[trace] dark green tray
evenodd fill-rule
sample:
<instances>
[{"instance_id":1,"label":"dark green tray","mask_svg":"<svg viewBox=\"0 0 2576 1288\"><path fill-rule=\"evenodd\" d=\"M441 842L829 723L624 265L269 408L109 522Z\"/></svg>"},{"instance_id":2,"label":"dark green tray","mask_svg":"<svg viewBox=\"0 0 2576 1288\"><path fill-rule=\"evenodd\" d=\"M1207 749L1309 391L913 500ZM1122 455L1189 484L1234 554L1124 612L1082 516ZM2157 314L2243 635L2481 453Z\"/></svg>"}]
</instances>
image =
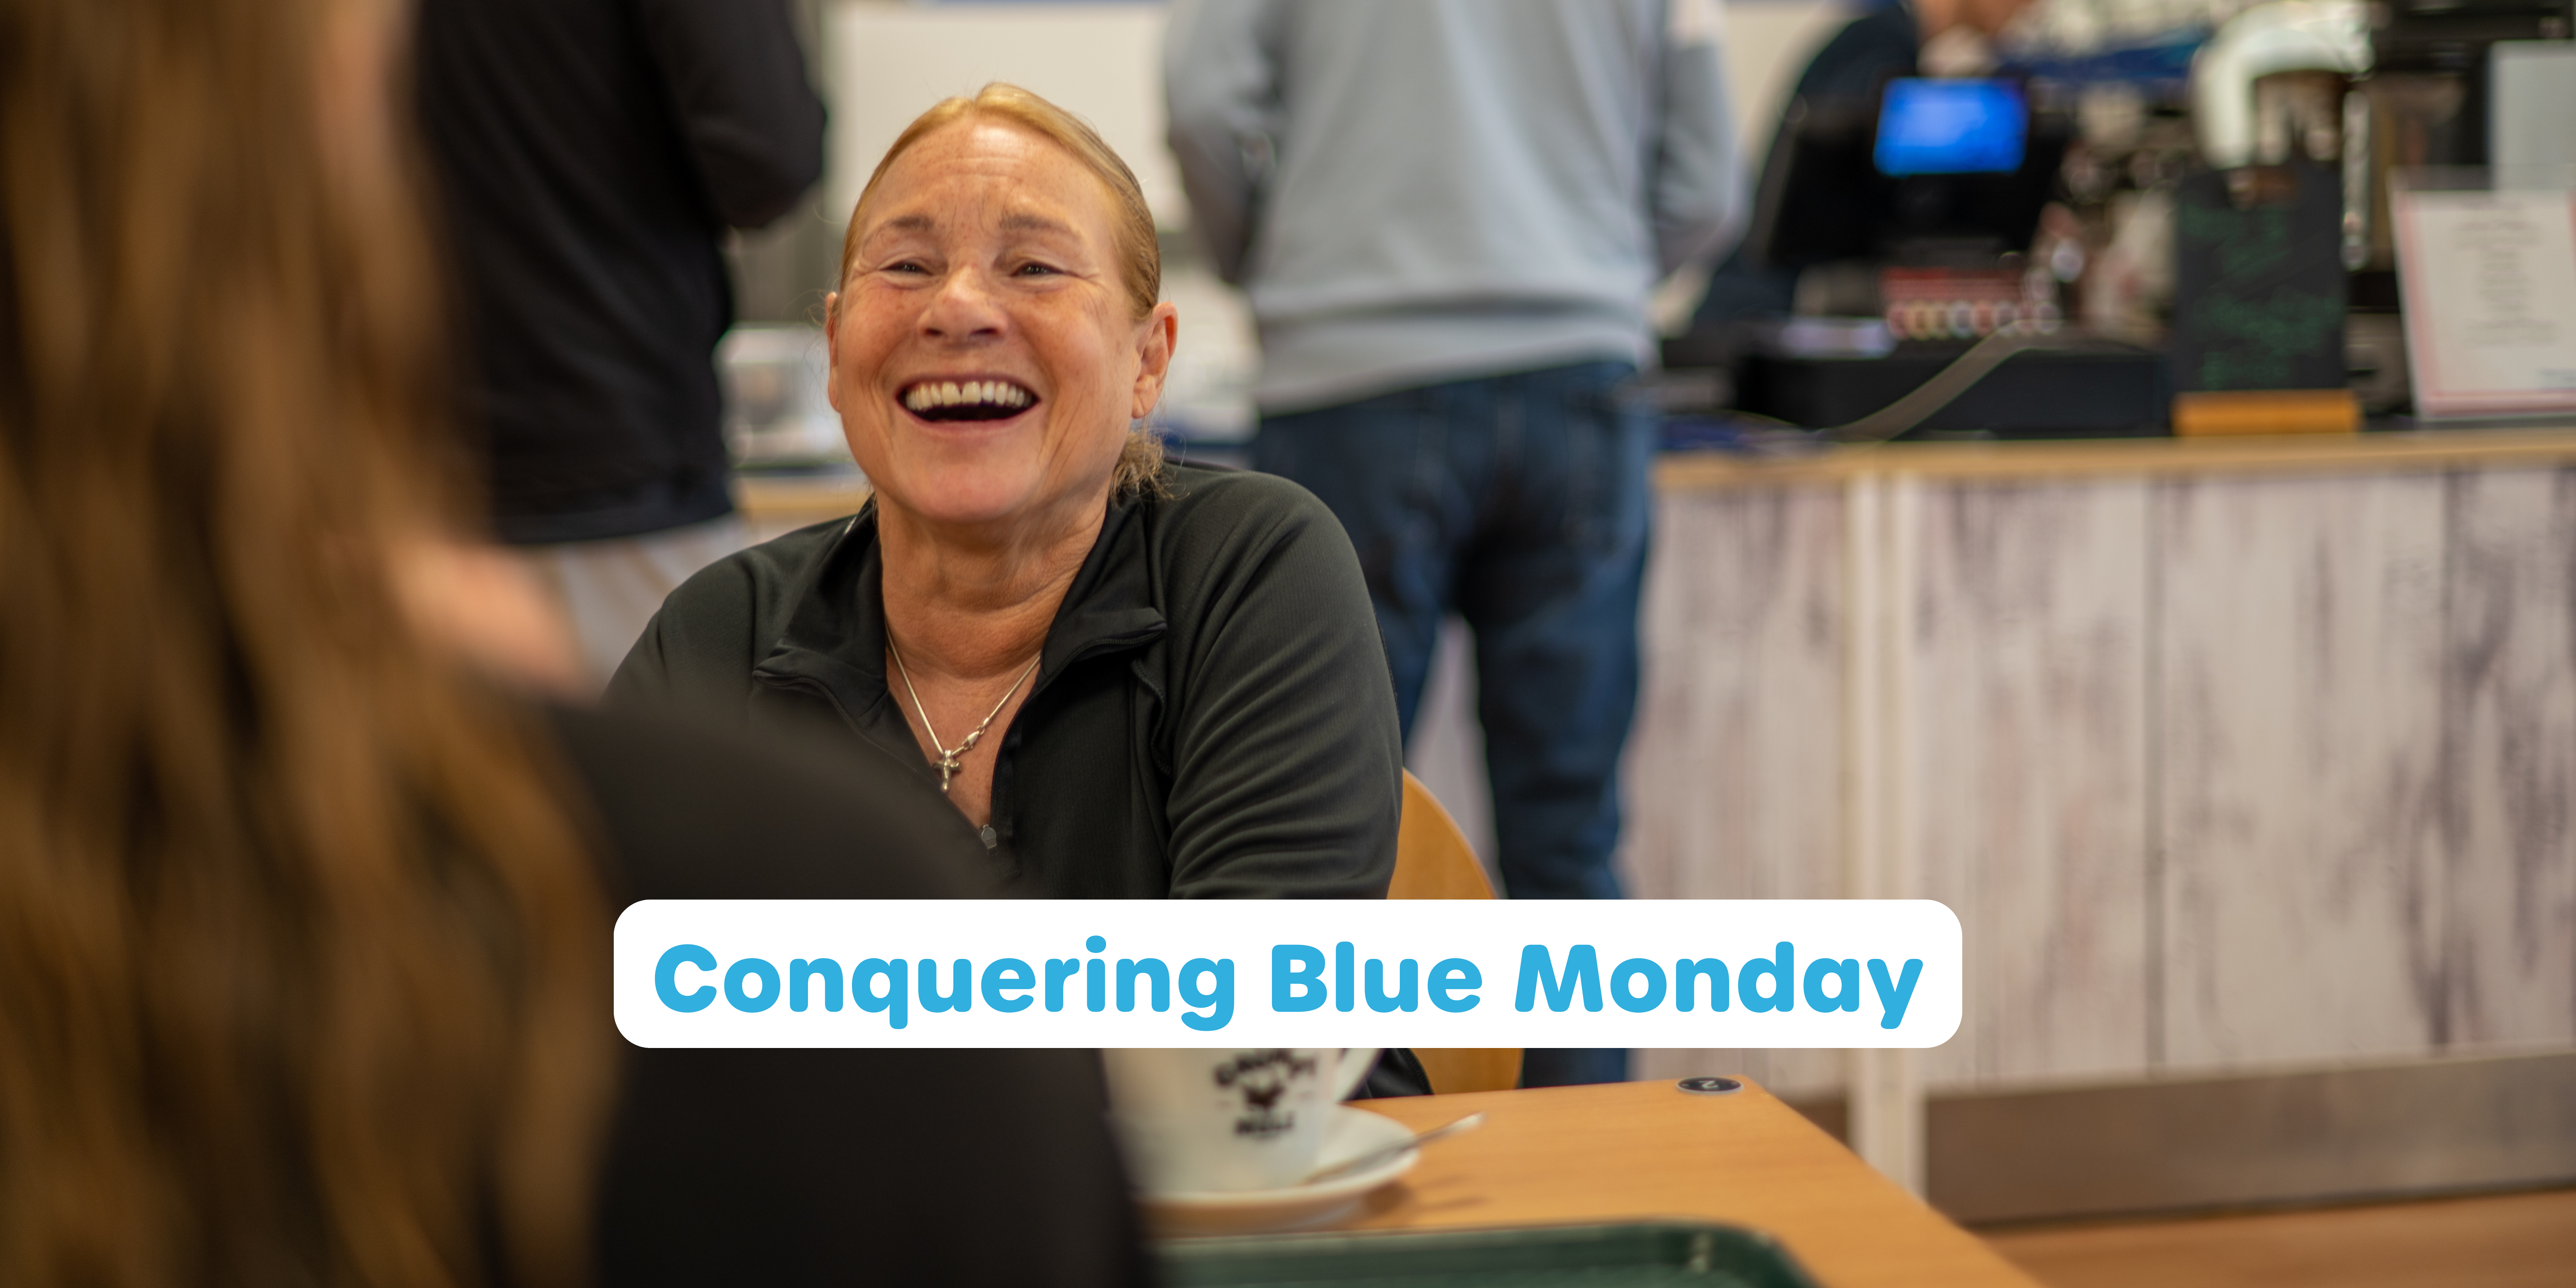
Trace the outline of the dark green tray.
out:
<instances>
[{"instance_id":1,"label":"dark green tray","mask_svg":"<svg viewBox=\"0 0 2576 1288\"><path fill-rule=\"evenodd\" d=\"M1436 1288L1468 1284L1496 1288L1815 1288L1812 1280L1768 1236L1731 1226L1674 1222L1423 1232L1324 1233L1193 1239L1163 1243L1156 1248L1168 1288L1276 1288L1312 1284L1366 1285L1372 1288Z\"/></svg>"}]
</instances>

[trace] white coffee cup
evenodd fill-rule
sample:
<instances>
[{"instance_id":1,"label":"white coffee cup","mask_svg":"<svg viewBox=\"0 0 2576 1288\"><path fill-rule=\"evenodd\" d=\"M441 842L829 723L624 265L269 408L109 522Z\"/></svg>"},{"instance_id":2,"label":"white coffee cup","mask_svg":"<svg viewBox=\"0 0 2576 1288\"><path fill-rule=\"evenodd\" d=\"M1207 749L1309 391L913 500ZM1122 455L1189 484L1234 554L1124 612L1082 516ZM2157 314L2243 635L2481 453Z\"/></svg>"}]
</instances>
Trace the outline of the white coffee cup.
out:
<instances>
[{"instance_id":1,"label":"white coffee cup","mask_svg":"<svg viewBox=\"0 0 2576 1288\"><path fill-rule=\"evenodd\" d=\"M1377 1059L1376 1048L1308 1049L1113 1049L1102 1051L1110 1091L1112 1121L1136 1181L1149 1193L1171 1194L1263 1190L1294 1186L1317 1168L1332 1108L1355 1091Z\"/></svg>"}]
</instances>

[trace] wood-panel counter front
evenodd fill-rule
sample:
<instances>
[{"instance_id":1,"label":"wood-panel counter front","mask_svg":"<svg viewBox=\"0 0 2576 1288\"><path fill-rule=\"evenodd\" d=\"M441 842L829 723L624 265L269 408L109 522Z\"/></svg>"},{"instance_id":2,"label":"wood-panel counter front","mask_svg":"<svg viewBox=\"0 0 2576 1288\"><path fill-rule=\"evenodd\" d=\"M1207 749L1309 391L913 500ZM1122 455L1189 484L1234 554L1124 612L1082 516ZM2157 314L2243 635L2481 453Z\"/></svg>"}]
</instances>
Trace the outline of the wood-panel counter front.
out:
<instances>
[{"instance_id":1,"label":"wood-panel counter front","mask_svg":"<svg viewBox=\"0 0 2576 1288\"><path fill-rule=\"evenodd\" d=\"M2071 1087L2142 1088L2180 1078L2255 1082L2353 1066L2469 1069L2459 1058L2576 1050L2576 431L2562 428L2301 438L1886 446L1776 462L1667 458L1644 611L1645 676L1630 758L1624 861L1633 893L1657 897L1820 898L1869 892L1939 899L1961 917L1967 949L1966 1018L1953 1041L1912 1058L1913 1095L1965 1099ZM2245 1189L2193 1157L2292 1158L2337 1149L2342 1192L2399 1191L2437 1174L2446 1185L2532 1183L2535 1156L2570 1157L2576 1141L2515 1139L2463 1083L2458 1116L2410 1137L2369 1108L2324 1106L2274 1140L2194 1140L2189 1123L2125 1124L2136 1155L2094 1171L2177 1177L2170 1195L1975 1173L1990 1149L1916 1161L1943 1210L1988 1220L2136 1206L2322 1197L2321 1192ZM1839 1052L1648 1052L1640 1075L1744 1071L1791 1097L1836 1094L1850 1070ZM1899 1076L1850 1101L1886 1123L1903 1107L1870 1101Z\"/></svg>"}]
</instances>

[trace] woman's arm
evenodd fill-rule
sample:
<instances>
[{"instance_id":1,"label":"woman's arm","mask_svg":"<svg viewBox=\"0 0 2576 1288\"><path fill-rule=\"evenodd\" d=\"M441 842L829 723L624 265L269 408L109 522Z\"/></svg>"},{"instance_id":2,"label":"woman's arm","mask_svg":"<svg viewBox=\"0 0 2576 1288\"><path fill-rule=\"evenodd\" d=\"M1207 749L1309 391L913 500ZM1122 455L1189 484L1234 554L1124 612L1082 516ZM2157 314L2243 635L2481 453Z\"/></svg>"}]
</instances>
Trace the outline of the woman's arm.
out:
<instances>
[{"instance_id":1,"label":"woman's arm","mask_svg":"<svg viewBox=\"0 0 2576 1288\"><path fill-rule=\"evenodd\" d=\"M426 539L400 546L391 556L390 571L396 596L414 626L428 640L504 684L555 697L578 697L586 687L579 653L560 613L515 559L501 548L459 541Z\"/></svg>"},{"instance_id":2,"label":"woman's arm","mask_svg":"<svg viewBox=\"0 0 2576 1288\"><path fill-rule=\"evenodd\" d=\"M1401 799L1402 747L1392 688L1370 598L1347 534L1320 501L1292 483L1260 474L1218 475L1171 503L1179 532L1169 545L1166 583L1177 677L1171 714L1172 786L1167 804L1173 897L1382 897L1393 870Z\"/></svg>"}]
</instances>

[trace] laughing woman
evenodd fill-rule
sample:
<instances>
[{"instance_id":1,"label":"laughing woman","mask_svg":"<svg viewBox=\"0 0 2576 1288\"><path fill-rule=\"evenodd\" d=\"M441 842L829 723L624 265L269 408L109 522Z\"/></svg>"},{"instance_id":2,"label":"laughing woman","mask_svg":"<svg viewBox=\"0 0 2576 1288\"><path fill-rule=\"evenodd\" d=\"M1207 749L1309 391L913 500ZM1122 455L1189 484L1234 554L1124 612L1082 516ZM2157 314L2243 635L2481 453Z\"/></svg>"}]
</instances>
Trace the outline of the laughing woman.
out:
<instances>
[{"instance_id":1,"label":"laughing woman","mask_svg":"<svg viewBox=\"0 0 2576 1288\"><path fill-rule=\"evenodd\" d=\"M1297 486L1271 477L1171 465L1134 425L1156 405L1178 336L1174 306L1158 302L1160 267L1152 219L1132 173L1087 126L1031 93L999 84L929 110L894 143L856 205L828 318L831 398L876 495L855 517L796 532L710 567L673 593L617 674L613 701L713 701L736 711L821 716L946 794L1005 870L1035 891L1062 897L1377 897L1393 869L1400 796L1401 737L1369 600L1350 543L1328 510Z\"/></svg>"}]
</instances>

